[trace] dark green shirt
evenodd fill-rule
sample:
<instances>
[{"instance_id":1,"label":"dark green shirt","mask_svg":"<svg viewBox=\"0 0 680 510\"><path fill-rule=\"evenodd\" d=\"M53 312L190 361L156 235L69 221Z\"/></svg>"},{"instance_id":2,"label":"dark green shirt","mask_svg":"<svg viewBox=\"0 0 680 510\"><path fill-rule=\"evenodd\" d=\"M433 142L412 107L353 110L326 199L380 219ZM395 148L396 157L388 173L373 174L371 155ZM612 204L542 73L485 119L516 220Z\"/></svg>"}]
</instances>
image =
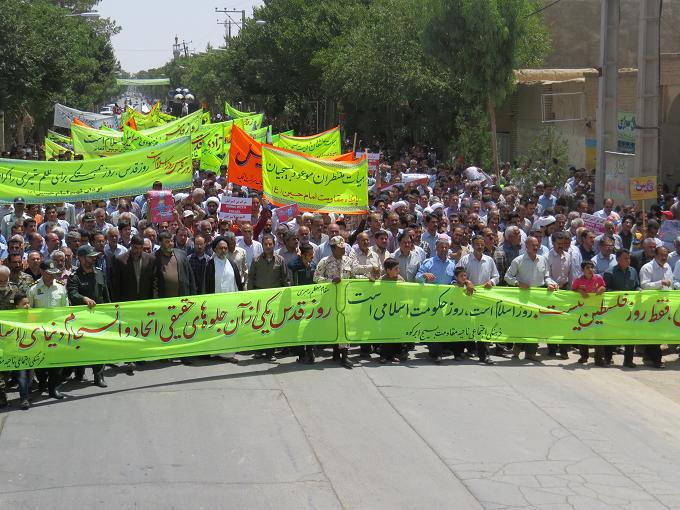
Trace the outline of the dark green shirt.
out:
<instances>
[{"instance_id":1,"label":"dark green shirt","mask_svg":"<svg viewBox=\"0 0 680 510\"><path fill-rule=\"evenodd\" d=\"M607 270L603 275L607 291L626 291L639 290L640 286L637 271L632 266L623 271L618 264Z\"/></svg>"}]
</instances>

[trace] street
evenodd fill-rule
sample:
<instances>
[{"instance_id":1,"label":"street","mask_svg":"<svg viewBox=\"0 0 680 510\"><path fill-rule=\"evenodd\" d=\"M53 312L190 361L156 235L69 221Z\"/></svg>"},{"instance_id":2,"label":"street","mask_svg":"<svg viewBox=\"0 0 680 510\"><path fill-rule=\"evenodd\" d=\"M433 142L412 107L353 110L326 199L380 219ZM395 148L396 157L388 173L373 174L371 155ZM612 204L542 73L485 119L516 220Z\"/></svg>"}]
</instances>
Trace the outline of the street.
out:
<instances>
[{"instance_id":1,"label":"street","mask_svg":"<svg viewBox=\"0 0 680 510\"><path fill-rule=\"evenodd\" d=\"M239 367L214 358L198 360L194 366L149 362L132 378L115 368L107 369L109 388L103 390L87 384L65 387L65 401L37 400L28 412L12 409L1 416L0 450L3 460L0 507L10 509L126 508L161 509L268 508L305 508L610 509L645 510L680 507L680 370L673 354L664 372L641 367L633 371L577 365L575 353L569 361L549 360L540 365L496 357L496 366L446 360L440 367L430 364L422 348L407 364L382 366L365 360L351 372L327 360L303 367L287 356L277 364L262 363L241 355Z\"/></svg>"}]
</instances>

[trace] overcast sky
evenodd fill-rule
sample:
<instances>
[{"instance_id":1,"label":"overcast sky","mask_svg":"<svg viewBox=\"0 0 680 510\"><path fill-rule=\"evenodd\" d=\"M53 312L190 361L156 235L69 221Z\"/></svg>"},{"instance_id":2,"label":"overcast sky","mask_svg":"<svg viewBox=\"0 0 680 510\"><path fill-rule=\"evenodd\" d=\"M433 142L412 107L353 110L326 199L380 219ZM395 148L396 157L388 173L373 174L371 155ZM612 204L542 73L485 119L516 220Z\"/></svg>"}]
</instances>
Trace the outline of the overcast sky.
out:
<instances>
[{"instance_id":1,"label":"overcast sky","mask_svg":"<svg viewBox=\"0 0 680 510\"><path fill-rule=\"evenodd\" d=\"M217 23L218 19L223 22L226 15L215 13L215 8L224 9L245 9L248 17L252 17L252 7L263 3L258 0L234 0L227 3L202 0L187 1L171 0L102 0L95 8L102 16L113 18L122 29L112 40L116 55L123 69L132 73L145 69L159 67L172 58L172 47L176 34L179 38L179 42L186 41L190 49L197 52L204 51L208 42L215 46L224 46L225 26ZM240 22L240 14L231 15ZM238 31L234 26L231 33Z\"/></svg>"}]
</instances>

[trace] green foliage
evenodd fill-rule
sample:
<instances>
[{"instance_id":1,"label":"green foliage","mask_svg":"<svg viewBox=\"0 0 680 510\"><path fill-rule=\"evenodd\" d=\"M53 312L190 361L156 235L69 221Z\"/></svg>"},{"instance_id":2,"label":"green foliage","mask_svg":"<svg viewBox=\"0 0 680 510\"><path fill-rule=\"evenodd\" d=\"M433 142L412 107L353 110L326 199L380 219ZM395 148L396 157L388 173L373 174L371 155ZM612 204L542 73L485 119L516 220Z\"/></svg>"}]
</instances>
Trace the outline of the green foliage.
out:
<instances>
[{"instance_id":1,"label":"green foliage","mask_svg":"<svg viewBox=\"0 0 680 510\"><path fill-rule=\"evenodd\" d=\"M220 108L223 101L251 105L303 133L298 125L307 114L315 110L317 101L330 110L324 127L329 127L339 119L335 112L342 114L342 123L349 137L355 131L362 140L383 139L391 146L428 142L446 150L454 139L456 148L478 162L488 161L488 127L484 112L488 90L493 90L495 99L500 100L512 91L513 68L538 63L549 46L540 16L523 17L536 6L534 0L426 0L419 2L402 0L265 0L263 5L255 9L238 36L228 41L225 49L174 59L161 68L137 73L138 77L168 76L174 86L189 87L199 100L210 103L213 110ZM264 25L254 23L256 19L266 21Z\"/></svg>"},{"instance_id":2,"label":"green foliage","mask_svg":"<svg viewBox=\"0 0 680 510\"><path fill-rule=\"evenodd\" d=\"M540 181L555 186L561 186L566 180L568 176L568 141L553 127L543 128L539 135L535 138L530 147L527 154L519 158L520 167L510 171L510 178L513 184L517 185L523 195L531 194L536 183Z\"/></svg>"},{"instance_id":3,"label":"green foliage","mask_svg":"<svg viewBox=\"0 0 680 510\"><path fill-rule=\"evenodd\" d=\"M54 102L61 102L77 108L92 109L96 103L108 97L116 90L114 73L118 67L109 38L118 29L109 21L66 16L72 7L77 12L83 12L92 8L97 2L93 1L55 2L47 0L36 0L29 2L18 0L6 0L3 4L3 12L0 18L0 109L5 110L11 119L19 119L29 113L38 124L45 124L50 116Z\"/></svg>"}]
</instances>

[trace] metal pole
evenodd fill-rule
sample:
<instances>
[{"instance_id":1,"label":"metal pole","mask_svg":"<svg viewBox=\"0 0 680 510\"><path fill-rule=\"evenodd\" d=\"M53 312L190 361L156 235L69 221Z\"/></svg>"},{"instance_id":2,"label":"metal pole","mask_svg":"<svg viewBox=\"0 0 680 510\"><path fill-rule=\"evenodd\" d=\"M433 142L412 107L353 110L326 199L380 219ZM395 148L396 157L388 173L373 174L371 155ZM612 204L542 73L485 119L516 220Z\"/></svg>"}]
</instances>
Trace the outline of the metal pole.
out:
<instances>
[{"instance_id":1,"label":"metal pole","mask_svg":"<svg viewBox=\"0 0 680 510\"><path fill-rule=\"evenodd\" d=\"M604 201L606 185L606 156L605 151L616 149L617 118L618 47L617 41L620 11L620 0L602 0L600 45L601 67L601 75L599 79L597 121L597 160L596 167L595 200L596 207L601 207Z\"/></svg>"}]
</instances>

